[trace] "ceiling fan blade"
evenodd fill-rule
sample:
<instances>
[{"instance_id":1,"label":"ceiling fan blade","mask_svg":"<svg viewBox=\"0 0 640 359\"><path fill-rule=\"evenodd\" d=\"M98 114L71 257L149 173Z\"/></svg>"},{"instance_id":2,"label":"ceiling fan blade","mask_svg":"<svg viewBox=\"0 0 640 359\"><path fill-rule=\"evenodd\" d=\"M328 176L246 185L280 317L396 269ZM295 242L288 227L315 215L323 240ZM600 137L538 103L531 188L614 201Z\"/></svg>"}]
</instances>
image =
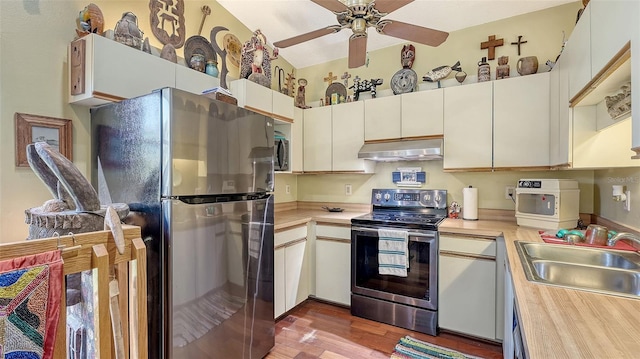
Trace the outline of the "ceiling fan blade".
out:
<instances>
[{"instance_id":1,"label":"ceiling fan blade","mask_svg":"<svg viewBox=\"0 0 640 359\"><path fill-rule=\"evenodd\" d=\"M379 33L430 46L438 46L446 40L449 34L445 32L393 20L385 20L387 19L381 21L377 24L376 29Z\"/></svg>"},{"instance_id":2,"label":"ceiling fan blade","mask_svg":"<svg viewBox=\"0 0 640 359\"><path fill-rule=\"evenodd\" d=\"M380 13L384 13L388 14L414 1L415 0L375 0L375 7Z\"/></svg>"},{"instance_id":3,"label":"ceiling fan blade","mask_svg":"<svg viewBox=\"0 0 640 359\"><path fill-rule=\"evenodd\" d=\"M367 36L359 35L351 35L349 42L349 49L348 68L356 68L361 66L365 64L366 60Z\"/></svg>"},{"instance_id":4,"label":"ceiling fan blade","mask_svg":"<svg viewBox=\"0 0 640 359\"><path fill-rule=\"evenodd\" d=\"M299 35L283 40L278 41L273 43L274 46L280 48L285 48L291 46L320 37L326 35L339 32L342 28L338 25L333 25L328 27L316 30L303 34Z\"/></svg>"},{"instance_id":5,"label":"ceiling fan blade","mask_svg":"<svg viewBox=\"0 0 640 359\"><path fill-rule=\"evenodd\" d=\"M313 2L333 12L342 12L348 9L346 5L341 2L337 0L310 0Z\"/></svg>"}]
</instances>

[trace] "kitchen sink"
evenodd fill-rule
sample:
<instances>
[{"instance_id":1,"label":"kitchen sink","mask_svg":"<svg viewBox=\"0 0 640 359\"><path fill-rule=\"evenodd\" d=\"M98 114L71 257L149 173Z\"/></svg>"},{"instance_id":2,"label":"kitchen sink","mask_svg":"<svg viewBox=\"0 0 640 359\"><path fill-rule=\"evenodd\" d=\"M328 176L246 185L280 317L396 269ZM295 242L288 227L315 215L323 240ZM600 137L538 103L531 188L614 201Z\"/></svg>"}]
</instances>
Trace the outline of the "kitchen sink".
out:
<instances>
[{"instance_id":1,"label":"kitchen sink","mask_svg":"<svg viewBox=\"0 0 640 359\"><path fill-rule=\"evenodd\" d=\"M524 242L516 240L515 244L528 280L533 282L562 287L640 299L640 255L636 252L614 250L598 248L589 248L564 245Z\"/></svg>"}]
</instances>

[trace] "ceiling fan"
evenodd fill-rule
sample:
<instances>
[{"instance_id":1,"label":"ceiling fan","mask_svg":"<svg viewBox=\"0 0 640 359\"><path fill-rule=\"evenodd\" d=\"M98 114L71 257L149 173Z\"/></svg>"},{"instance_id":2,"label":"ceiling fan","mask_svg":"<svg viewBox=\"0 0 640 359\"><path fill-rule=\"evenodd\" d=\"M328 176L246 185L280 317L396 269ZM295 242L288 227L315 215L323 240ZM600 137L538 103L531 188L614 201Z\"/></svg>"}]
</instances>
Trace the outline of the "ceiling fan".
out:
<instances>
[{"instance_id":1,"label":"ceiling fan","mask_svg":"<svg viewBox=\"0 0 640 359\"><path fill-rule=\"evenodd\" d=\"M339 25L333 25L273 43L275 47L285 48L326 35L338 32L349 27L353 32L349 39L349 57L348 64L349 68L355 68L364 65L366 60L367 32L368 27L374 27L378 33L391 36L418 43L431 46L437 46L444 42L448 36L447 32L432 29L388 19L381 19L386 15L414 1L415 0L310 0L313 2L333 12L337 17Z\"/></svg>"}]
</instances>

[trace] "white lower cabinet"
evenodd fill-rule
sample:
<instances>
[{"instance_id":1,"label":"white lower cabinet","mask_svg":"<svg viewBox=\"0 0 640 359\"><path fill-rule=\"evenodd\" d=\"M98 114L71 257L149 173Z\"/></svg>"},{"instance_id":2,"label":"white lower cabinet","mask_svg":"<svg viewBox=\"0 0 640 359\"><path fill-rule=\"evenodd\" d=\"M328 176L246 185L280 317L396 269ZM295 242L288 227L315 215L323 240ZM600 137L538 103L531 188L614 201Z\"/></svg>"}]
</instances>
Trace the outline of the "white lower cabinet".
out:
<instances>
[{"instance_id":1,"label":"white lower cabinet","mask_svg":"<svg viewBox=\"0 0 640 359\"><path fill-rule=\"evenodd\" d=\"M439 324L440 328L490 340L497 340L496 327L497 320L496 311L496 241L493 239L446 235L440 235L438 308Z\"/></svg>"},{"instance_id":2,"label":"white lower cabinet","mask_svg":"<svg viewBox=\"0 0 640 359\"><path fill-rule=\"evenodd\" d=\"M274 319L285 313L308 298L310 291L310 283L309 279L310 271L307 250L306 226L302 226L275 234L274 267Z\"/></svg>"},{"instance_id":3,"label":"white lower cabinet","mask_svg":"<svg viewBox=\"0 0 640 359\"><path fill-rule=\"evenodd\" d=\"M351 261L350 226L332 226L320 224L316 226L316 239L315 243L316 259L316 297L320 299L350 306L351 275Z\"/></svg>"}]
</instances>

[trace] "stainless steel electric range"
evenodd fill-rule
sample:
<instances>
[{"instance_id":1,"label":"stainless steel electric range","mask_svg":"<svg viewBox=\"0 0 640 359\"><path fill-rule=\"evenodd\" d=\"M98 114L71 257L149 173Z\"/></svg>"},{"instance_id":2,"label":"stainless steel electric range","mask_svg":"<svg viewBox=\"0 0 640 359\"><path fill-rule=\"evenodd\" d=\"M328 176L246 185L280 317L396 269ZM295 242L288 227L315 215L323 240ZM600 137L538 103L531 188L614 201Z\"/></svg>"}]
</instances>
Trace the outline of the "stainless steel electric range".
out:
<instances>
[{"instance_id":1,"label":"stainless steel electric range","mask_svg":"<svg viewBox=\"0 0 640 359\"><path fill-rule=\"evenodd\" d=\"M352 315L374 320L385 323L432 335L437 335L438 321L438 226L447 216L447 190L397 189L373 189L371 198L372 212L352 219L351 242L352 265L351 272L351 311ZM392 257L383 256L390 251L380 249L388 238L404 245L404 251L394 251ZM389 266L389 261L402 260L407 268L391 274L384 268Z\"/></svg>"}]
</instances>

